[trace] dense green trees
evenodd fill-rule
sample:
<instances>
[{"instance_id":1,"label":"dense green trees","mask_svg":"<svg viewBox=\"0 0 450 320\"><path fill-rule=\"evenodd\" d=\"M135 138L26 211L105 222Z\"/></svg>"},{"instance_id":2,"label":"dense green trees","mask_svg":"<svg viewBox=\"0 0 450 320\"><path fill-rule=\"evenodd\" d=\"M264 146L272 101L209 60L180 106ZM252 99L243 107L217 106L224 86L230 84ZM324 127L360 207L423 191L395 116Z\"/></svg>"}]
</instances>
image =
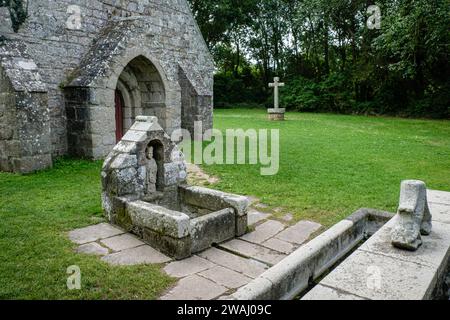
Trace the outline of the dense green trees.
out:
<instances>
[{"instance_id":1,"label":"dense green trees","mask_svg":"<svg viewBox=\"0 0 450 320\"><path fill-rule=\"evenodd\" d=\"M448 0L376 0L323 0L190 0L196 17L215 58L218 70L216 78L216 104L220 106L239 103L270 104L270 92L266 85L273 76L280 76L287 84L282 93L284 106L294 110L323 111L354 113L376 113L439 117L450 117L450 66L449 61L450 47L450 5ZM368 28L367 22L375 11L368 12L368 7L375 4L381 9L381 29Z\"/></svg>"}]
</instances>

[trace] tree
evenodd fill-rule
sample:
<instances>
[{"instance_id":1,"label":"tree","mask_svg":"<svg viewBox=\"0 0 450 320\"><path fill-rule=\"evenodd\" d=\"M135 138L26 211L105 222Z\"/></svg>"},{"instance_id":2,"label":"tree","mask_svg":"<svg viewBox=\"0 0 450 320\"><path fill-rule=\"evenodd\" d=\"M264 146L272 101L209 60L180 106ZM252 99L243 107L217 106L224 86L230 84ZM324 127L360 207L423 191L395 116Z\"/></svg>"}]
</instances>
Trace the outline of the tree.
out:
<instances>
[{"instance_id":1,"label":"tree","mask_svg":"<svg viewBox=\"0 0 450 320\"><path fill-rule=\"evenodd\" d=\"M259 97L255 101L268 100L271 94L266 85L275 74L286 79L285 96L290 96L289 107L300 110L306 105L308 111L328 111L358 113L383 113L450 117L450 88L449 43L450 7L447 0L375 0L382 13L381 29L371 29L367 28L368 7L374 4L374 0L244 0L240 1L226 0L211 1L207 0L190 0L200 26L215 57L219 70L221 87L225 89L227 78L235 91L240 91L235 97L241 96L246 102L248 97ZM262 88L251 87L243 79L250 75Z\"/></svg>"}]
</instances>

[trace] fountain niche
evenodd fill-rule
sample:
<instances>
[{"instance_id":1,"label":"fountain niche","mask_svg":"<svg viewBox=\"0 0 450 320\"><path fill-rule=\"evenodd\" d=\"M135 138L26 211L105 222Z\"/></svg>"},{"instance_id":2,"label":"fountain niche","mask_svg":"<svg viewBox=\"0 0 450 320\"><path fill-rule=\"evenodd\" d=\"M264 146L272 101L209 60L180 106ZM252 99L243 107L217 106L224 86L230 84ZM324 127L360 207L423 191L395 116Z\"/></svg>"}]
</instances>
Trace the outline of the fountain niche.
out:
<instances>
[{"instance_id":1,"label":"fountain niche","mask_svg":"<svg viewBox=\"0 0 450 320\"><path fill-rule=\"evenodd\" d=\"M158 123L157 117L138 116L134 124L105 160L102 171L102 200L104 211L109 221L138 236L155 248L176 259L184 259L215 244L243 235L247 229L247 215L249 200L245 197L200 187L189 186L186 181L187 173L183 154Z\"/></svg>"}]
</instances>

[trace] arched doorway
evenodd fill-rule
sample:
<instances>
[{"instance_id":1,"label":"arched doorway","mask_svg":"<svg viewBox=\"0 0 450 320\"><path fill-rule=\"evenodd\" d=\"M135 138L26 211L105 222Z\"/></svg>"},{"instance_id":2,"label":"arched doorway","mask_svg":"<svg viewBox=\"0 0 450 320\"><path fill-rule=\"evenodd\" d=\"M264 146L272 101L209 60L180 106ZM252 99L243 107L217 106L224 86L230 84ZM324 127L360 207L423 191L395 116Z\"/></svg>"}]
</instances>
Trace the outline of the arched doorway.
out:
<instances>
[{"instance_id":1,"label":"arched doorway","mask_svg":"<svg viewBox=\"0 0 450 320\"><path fill-rule=\"evenodd\" d=\"M166 91L161 76L156 68L151 61L143 56L138 56L129 62L129 63L123 70L118 80L116 90L116 137L122 137L130 128L133 124L137 116L141 115L158 117L162 126L165 126L166 108Z\"/></svg>"}]
</instances>

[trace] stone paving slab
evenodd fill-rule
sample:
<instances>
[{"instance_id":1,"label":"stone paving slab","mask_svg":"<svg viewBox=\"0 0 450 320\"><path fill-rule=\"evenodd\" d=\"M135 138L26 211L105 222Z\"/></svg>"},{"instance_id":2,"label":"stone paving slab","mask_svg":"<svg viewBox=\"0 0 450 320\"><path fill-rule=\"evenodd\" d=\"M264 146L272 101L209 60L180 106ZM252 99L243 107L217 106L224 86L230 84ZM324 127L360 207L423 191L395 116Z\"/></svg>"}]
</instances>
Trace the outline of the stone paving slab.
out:
<instances>
[{"instance_id":1,"label":"stone paving slab","mask_svg":"<svg viewBox=\"0 0 450 320\"><path fill-rule=\"evenodd\" d=\"M229 269L225 268L221 266L217 266L207 270L198 274L221 285L231 289L236 289L249 283L252 279L242 274Z\"/></svg>"},{"instance_id":2,"label":"stone paving slab","mask_svg":"<svg viewBox=\"0 0 450 320\"><path fill-rule=\"evenodd\" d=\"M251 226L256 224L261 221L268 219L271 215L269 214L260 212L254 209L250 209L248 213L248 225Z\"/></svg>"},{"instance_id":3,"label":"stone paving slab","mask_svg":"<svg viewBox=\"0 0 450 320\"><path fill-rule=\"evenodd\" d=\"M296 247L292 244L276 238L271 238L262 244L263 246L276 251L281 252L279 253L289 254L295 251Z\"/></svg>"},{"instance_id":4,"label":"stone paving slab","mask_svg":"<svg viewBox=\"0 0 450 320\"><path fill-rule=\"evenodd\" d=\"M370 238L358 249L365 251L382 254L396 259L431 267L438 268L441 264L447 254L447 249L450 242L450 225L434 221L433 222L433 228L431 234L428 236L422 236L423 245L416 251L412 251L400 250L392 246L391 241L391 234L392 228L396 225L398 215L392 219L378 232L376 236Z\"/></svg>"},{"instance_id":5,"label":"stone paving slab","mask_svg":"<svg viewBox=\"0 0 450 320\"><path fill-rule=\"evenodd\" d=\"M237 239L233 239L220 245L220 247L243 256L257 260L269 265L272 266L280 261L286 257L286 255L280 253L262 246L251 243Z\"/></svg>"},{"instance_id":6,"label":"stone paving slab","mask_svg":"<svg viewBox=\"0 0 450 320\"><path fill-rule=\"evenodd\" d=\"M330 287L336 288L357 296L375 300L391 299L389 300L421 300L429 294L429 284L433 283L435 275L435 269L415 263L403 261L382 255L361 251L357 251L342 263L331 273L321 281L321 284ZM379 278L376 276L379 272Z\"/></svg>"},{"instance_id":7,"label":"stone paving slab","mask_svg":"<svg viewBox=\"0 0 450 320\"><path fill-rule=\"evenodd\" d=\"M70 240L78 244L84 244L92 242L126 233L124 231L113 226L107 223L103 223L95 225L84 228L74 230L69 233Z\"/></svg>"},{"instance_id":8,"label":"stone paving slab","mask_svg":"<svg viewBox=\"0 0 450 320\"><path fill-rule=\"evenodd\" d=\"M172 260L158 251L147 245L125 250L120 252L111 254L103 257L102 260L109 263L113 265L128 265L149 264L153 264L166 263Z\"/></svg>"},{"instance_id":9,"label":"stone paving slab","mask_svg":"<svg viewBox=\"0 0 450 320\"><path fill-rule=\"evenodd\" d=\"M435 190L427 190L427 197L429 202L443 204L450 205L450 192L439 191Z\"/></svg>"},{"instance_id":10,"label":"stone paving slab","mask_svg":"<svg viewBox=\"0 0 450 320\"><path fill-rule=\"evenodd\" d=\"M216 266L215 264L207 260L197 256L192 256L192 257L179 261L172 262L165 267L164 270L167 274L171 276L180 278L204 271L208 269L212 268Z\"/></svg>"},{"instance_id":11,"label":"stone paving slab","mask_svg":"<svg viewBox=\"0 0 450 320\"><path fill-rule=\"evenodd\" d=\"M95 242L91 242L93 243L89 243L79 246L76 251L79 253L87 254L92 255L103 256L109 254L109 250L106 248Z\"/></svg>"},{"instance_id":12,"label":"stone paving slab","mask_svg":"<svg viewBox=\"0 0 450 320\"><path fill-rule=\"evenodd\" d=\"M314 289L305 295L301 300L329 301L337 300L341 301L360 300L366 300L366 299L341 291L318 284Z\"/></svg>"},{"instance_id":13,"label":"stone paving slab","mask_svg":"<svg viewBox=\"0 0 450 320\"><path fill-rule=\"evenodd\" d=\"M227 290L226 288L209 280L204 278L197 275L191 275L191 276L184 278L179 281L178 285L168 292L168 293L161 297L161 300L211 300L216 298L224 294Z\"/></svg>"},{"instance_id":14,"label":"stone paving slab","mask_svg":"<svg viewBox=\"0 0 450 320\"><path fill-rule=\"evenodd\" d=\"M321 225L317 223L309 221L301 221L293 226L288 228L277 235L276 234L276 238L284 241L300 245L307 241L311 236L314 232L318 231L321 227Z\"/></svg>"},{"instance_id":15,"label":"stone paving slab","mask_svg":"<svg viewBox=\"0 0 450 320\"><path fill-rule=\"evenodd\" d=\"M258 244L262 243L272 237L276 235L284 229L285 225L278 221L273 220L269 220L256 227L254 231L245 235L241 237L241 239Z\"/></svg>"},{"instance_id":16,"label":"stone paving slab","mask_svg":"<svg viewBox=\"0 0 450 320\"><path fill-rule=\"evenodd\" d=\"M129 234L124 234L122 235L121 235L105 239L101 241L102 244L108 247L114 251L120 251L133 248L144 245L145 243L134 236Z\"/></svg>"},{"instance_id":17,"label":"stone paving slab","mask_svg":"<svg viewBox=\"0 0 450 320\"><path fill-rule=\"evenodd\" d=\"M450 205L446 205L433 203L429 203L431 213L434 221L438 221L444 223L450 224Z\"/></svg>"},{"instance_id":18,"label":"stone paving slab","mask_svg":"<svg viewBox=\"0 0 450 320\"><path fill-rule=\"evenodd\" d=\"M242 273L248 277L255 278L266 271L268 268L268 266L264 264L250 259L246 259L221 250L215 248L211 248L199 254L199 256L229 269Z\"/></svg>"}]
</instances>

